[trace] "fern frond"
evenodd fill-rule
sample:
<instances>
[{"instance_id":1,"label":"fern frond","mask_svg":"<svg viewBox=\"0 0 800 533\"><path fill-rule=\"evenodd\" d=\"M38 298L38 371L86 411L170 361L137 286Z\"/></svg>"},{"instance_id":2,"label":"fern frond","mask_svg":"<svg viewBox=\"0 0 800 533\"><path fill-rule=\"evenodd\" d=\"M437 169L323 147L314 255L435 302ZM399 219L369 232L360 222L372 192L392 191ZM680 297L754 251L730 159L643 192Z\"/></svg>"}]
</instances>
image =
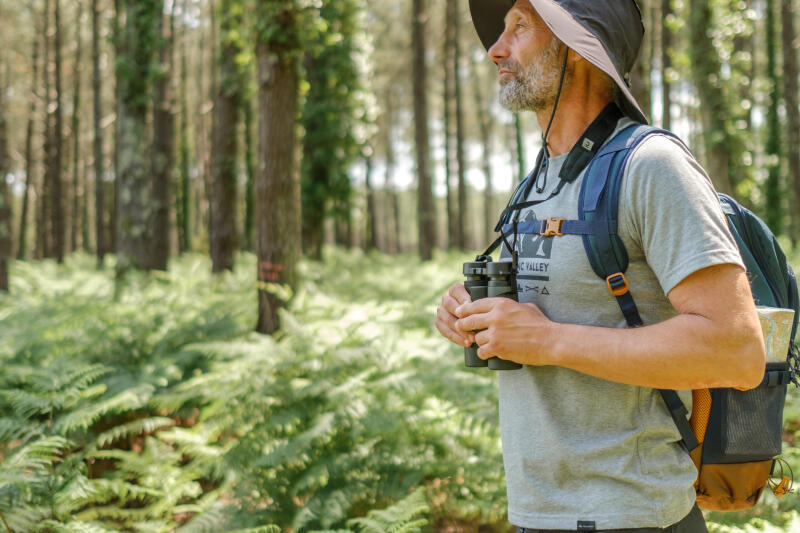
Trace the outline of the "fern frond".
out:
<instances>
[{"instance_id":1,"label":"fern frond","mask_svg":"<svg viewBox=\"0 0 800 533\"><path fill-rule=\"evenodd\" d=\"M353 519L348 522L348 526L353 527L360 533L417 533L422 532L420 528L428 524L428 520L423 517L430 512L424 489L417 489L404 499L383 510L371 510L366 517Z\"/></svg>"},{"instance_id":2,"label":"fern frond","mask_svg":"<svg viewBox=\"0 0 800 533\"><path fill-rule=\"evenodd\" d=\"M220 502L215 502L205 508L201 505L187 505L179 506L174 509L174 514L194 513L195 515L186 523L177 529L175 533L215 533L223 530L226 519L225 509L226 505Z\"/></svg>"},{"instance_id":3,"label":"fern frond","mask_svg":"<svg viewBox=\"0 0 800 533\"><path fill-rule=\"evenodd\" d=\"M141 384L125 390L101 402L91 404L70 412L61 417L56 424L55 428L58 433L63 435L77 429L87 430L104 415L135 410L147 403L155 388L149 384Z\"/></svg>"},{"instance_id":4,"label":"fern frond","mask_svg":"<svg viewBox=\"0 0 800 533\"><path fill-rule=\"evenodd\" d=\"M0 488L10 484L29 484L36 475L46 475L54 463L60 461L63 451L69 447L69 441L61 437L55 436L47 436L31 442L20 448L14 450L12 455L0 464Z\"/></svg>"},{"instance_id":5,"label":"fern frond","mask_svg":"<svg viewBox=\"0 0 800 533\"><path fill-rule=\"evenodd\" d=\"M279 446L263 457L254 462L254 466L259 467L273 467L285 462L290 463L295 460L308 449L314 440L327 436L335 429L334 423L336 416L332 413L323 413L315 422L311 428L296 436L284 444Z\"/></svg>"},{"instance_id":6,"label":"fern frond","mask_svg":"<svg viewBox=\"0 0 800 533\"><path fill-rule=\"evenodd\" d=\"M266 525L253 528L228 531L227 533L281 533L280 527L273 525Z\"/></svg>"},{"instance_id":7,"label":"fern frond","mask_svg":"<svg viewBox=\"0 0 800 533\"><path fill-rule=\"evenodd\" d=\"M118 440L135 435L141 435L147 433L152 433L159 429L164 428L171 427L176 423L173 419L165 417L151 417L132 421L128 423L116 426L98 435L97 440L97 445L101 447L109 445Z\"/></svg>"},{"instance_id":8,"label":"fern frond","mask_svg":"<svg viewBox=\"0 0 800 533\"><path fill-rule=\"evenodd\" d=\"M52 533L112 533L117 530L107 528L100 524L95 522L77 521L72 521L65 523L52 520L47 520L37 525L35 532Z\"/></svg>"}]
</instances>

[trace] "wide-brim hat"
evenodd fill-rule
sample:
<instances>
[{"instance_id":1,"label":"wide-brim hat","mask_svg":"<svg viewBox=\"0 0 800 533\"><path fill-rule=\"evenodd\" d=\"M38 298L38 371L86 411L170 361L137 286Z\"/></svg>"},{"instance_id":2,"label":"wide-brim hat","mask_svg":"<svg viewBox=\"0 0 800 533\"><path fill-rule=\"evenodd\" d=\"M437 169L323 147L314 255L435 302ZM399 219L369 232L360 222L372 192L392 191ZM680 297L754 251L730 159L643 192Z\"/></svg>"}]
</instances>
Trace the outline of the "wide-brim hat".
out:
<instances>
[{"instance_id":1,"label":"wide-brim hat","mask_svg":"<svg viewBox=\"0 0 800 533\"><path fill-rule=\"evenodd\" d=\"M582 57L610 76L619 88L620 94L617 102L625 114L637 122L648 123L646 118L629 87L630 73L638 56L644 34L644 28L641 12L635 0L528 0L554 35ZM503 33L505 16L514 4L515 0L469 0L470 8L474 25L478 35L487 51Z\"/></svg>"}]
</instances>

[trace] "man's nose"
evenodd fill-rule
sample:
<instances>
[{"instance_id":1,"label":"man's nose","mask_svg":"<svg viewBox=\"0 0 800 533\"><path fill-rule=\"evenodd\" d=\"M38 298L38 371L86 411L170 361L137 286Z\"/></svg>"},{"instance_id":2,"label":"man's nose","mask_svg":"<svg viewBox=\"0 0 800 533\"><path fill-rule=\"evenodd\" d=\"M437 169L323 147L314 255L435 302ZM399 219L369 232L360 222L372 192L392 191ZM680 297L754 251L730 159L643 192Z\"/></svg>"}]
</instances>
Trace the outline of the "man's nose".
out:
<instances>
[{"instance_id":1,"label":"man's nose","mask_svg":"<svg viewBox=\"0 0 800 533\"><path fill-rule=\"evenodd\" d=\"M510 52L507 41L506 36L506 32L503 32L495 43L489 48L488 53L490 57L495 63L499 63L500 61L509 57Z\"/></svg>"}]
</instances>

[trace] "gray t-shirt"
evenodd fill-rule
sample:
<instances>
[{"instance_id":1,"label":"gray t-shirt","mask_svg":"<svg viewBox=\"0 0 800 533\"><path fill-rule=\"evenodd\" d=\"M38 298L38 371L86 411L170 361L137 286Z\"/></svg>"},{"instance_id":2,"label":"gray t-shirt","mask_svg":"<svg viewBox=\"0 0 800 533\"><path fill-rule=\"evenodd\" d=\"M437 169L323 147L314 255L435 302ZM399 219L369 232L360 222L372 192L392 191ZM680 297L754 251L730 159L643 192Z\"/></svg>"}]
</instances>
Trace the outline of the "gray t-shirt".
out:
<instances>
[{"instance_id":1,"label":"gray t-shirt","mask_svg":"<svg viewBox=\"0 0 800 533\"><path fill-rule=\"evenodd\" d=\"M681 437L657 390L606 381L565 368L527 366L520 370L499 372L500 421L509 505L509 521L519 527L575 530L579 521L594 521L597 529L664 527L681 520L694 506L696 470L688 455L678 445ZM644 324L658 323L677 314L665 295L688 275L709 266L726 263L742 265L736 244L727 230L717 196L704 170L678 141L660 135L646 139L631 155L620 190L619 231L631 261L626 274ZM520 257L519 300L536 303L549 318L557 322L619 328L627 327L616 300L590 266L580 236L543 237L524 234L517 245ZM553 199L521 212L520 221L555 217L577 219L578 197L583 174ZM534 188L528 200L547 198L559 182L558 174L567 155L550 158L546 190L538 195ZM679 392L688 409L691 405L691 391ZM617 131L632 123L627 119L620 120Z\"/></svg>"}]
</instances>

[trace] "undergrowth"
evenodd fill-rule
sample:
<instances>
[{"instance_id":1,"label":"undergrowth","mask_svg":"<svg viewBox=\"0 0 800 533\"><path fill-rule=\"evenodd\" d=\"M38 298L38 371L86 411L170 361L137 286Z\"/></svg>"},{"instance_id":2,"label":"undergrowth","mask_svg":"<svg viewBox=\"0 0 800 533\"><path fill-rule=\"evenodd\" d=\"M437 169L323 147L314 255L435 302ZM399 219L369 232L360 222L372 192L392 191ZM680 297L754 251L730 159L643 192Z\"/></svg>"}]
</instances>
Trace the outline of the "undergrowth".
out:
<instances>
[{"instance_id":1,"label":"undergrowth","mask_svg":"<svg viewBox=\"0 0 800 533\"><path fill-rule=\"evenodd\" d=\"M497 419L496 385L492 374L464 369L461 349L440 339L431 324L441 293L460 276L461 255L443 255L425 265L410 257L391 257L330 250L324 263L302 263L303 284L282 316L283 330L272 338L252 333L256 314L253 256L241 255L234 272L212 277L208 259L194 255L174 261L168 273L131 274L115 302L112 267L95 270L92 257L74 256L62 267L49 262L12 263L12 293L0 298L0 520L0 531L27 532L161 532L448 531L509 531L505 521L505 491ZM799 521L794 494L779 501L769 495L751 512L713 516L715 532L790 530ZM786 459L800 473L800 454L794 446L800 433L800 404L792 399L787 407Z\"/></svg>"}]
</instances>

